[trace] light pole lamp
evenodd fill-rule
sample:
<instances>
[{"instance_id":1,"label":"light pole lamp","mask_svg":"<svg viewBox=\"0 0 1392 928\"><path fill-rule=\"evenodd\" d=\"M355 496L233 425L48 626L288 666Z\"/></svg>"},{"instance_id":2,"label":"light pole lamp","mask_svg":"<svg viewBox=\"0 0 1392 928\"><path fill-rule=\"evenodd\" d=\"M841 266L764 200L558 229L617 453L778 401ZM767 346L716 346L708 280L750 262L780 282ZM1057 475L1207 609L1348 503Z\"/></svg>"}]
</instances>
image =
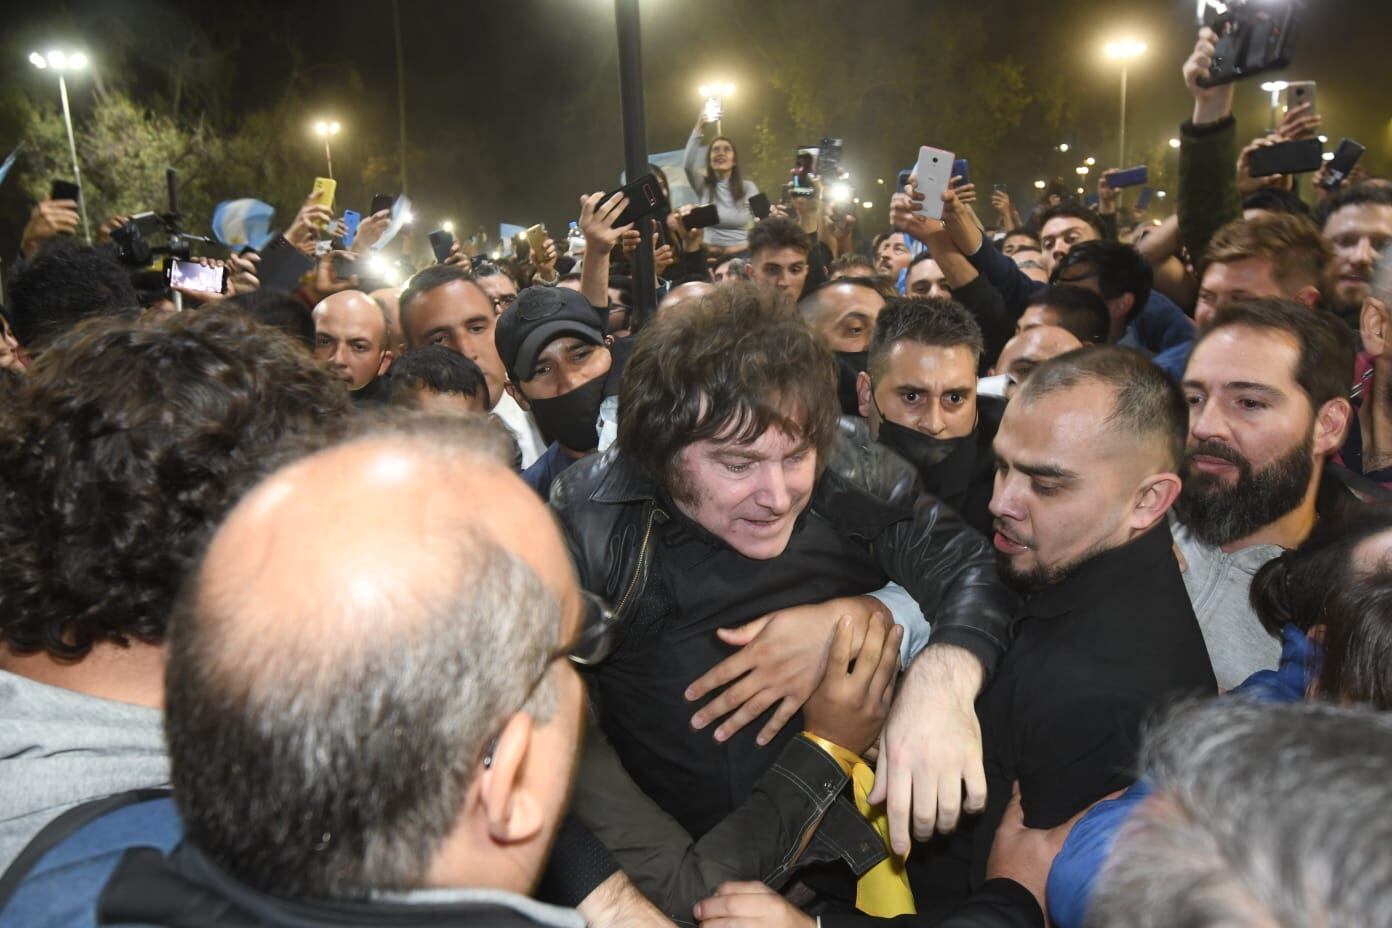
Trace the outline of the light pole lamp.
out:
<instances>
[{"instance_id":1,"label":"light pole lamp","mask_svg":"<svg viewBox=\"0 0 1392 928\"><path fill-rule=\"evenodd\" d=\"M1125 146L1128 64L1147 50L1147 44L1131 39L1108 42L1104 49L1106 56L1121 63L1120 108L1119 152L1118 168L1126 167Z\"/></svg>"},{"instance_id":2,"label":"light pole lamp","mask_svg":"<svg viewBox=\"0 0 1392 928\"><path fill-rule=\"evenodd\" d=\"M82 190L80 171L75 145L75 138L64 74L68 71L82 71L88 66L88 59L85 53L54 50L44 54L34 52L30 54L29 61L38 69L51 71L58 75L61 101L69 146L75 184ZM80 191L78 202L85 240L90 244L91 238L84 196Z\"/></svg>"},{"instance_id":3,"label":"light pole lamp","mask_svg":"<svg viewBox=\"0 0 1392 928\"><path fill-rule=\"evenodd\" d=\"M330 139L341 132L341 124L335 120L330 121L320 120L315 123L314 128L315 133L318 137L322 138L324 142L328 175L328 179L333 179L333 174L330 143Z\"/></svg>"}]
</instances>

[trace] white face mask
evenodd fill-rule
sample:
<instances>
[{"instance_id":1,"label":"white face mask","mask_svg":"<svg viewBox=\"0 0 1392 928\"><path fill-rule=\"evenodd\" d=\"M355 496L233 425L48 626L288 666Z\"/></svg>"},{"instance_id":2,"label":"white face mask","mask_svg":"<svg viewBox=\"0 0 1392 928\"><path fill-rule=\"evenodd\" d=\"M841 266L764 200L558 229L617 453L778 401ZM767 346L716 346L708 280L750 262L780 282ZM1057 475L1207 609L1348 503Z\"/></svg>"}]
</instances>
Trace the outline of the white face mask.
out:
<instances>
[{"instance_id":1,"label":"white face mask","mask_svg":"<svg viewBox=\"0 0 1392 928\"><path fill-rule=\"evenodd\" d=\"M1013 377L1008 374L999 374L978 379L977 391L979 395L995 396L1005 398L1007 386L1014 382Z\"/></svg>"}]
</instances>

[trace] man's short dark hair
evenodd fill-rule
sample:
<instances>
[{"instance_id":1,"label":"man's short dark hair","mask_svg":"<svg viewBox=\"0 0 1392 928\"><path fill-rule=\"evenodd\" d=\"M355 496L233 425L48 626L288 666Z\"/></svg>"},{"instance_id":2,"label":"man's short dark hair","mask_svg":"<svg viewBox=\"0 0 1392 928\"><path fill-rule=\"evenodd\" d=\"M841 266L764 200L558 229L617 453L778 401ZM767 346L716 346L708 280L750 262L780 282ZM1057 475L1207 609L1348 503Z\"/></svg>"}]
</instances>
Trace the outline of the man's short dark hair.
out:
<instances>
[{"instance_id":1,"label":"man's short dark hair","mask_svg":"<svg viewBox=\"0 0 1392 928\"><path fill-rule=\"evenodd\" d=\"M128 272L106 250L63 242L44 248L31 260L20 266L8 286L7 297L15 338L33 354L86 317L139 311L139 301Z\"/></svg>"},{"instance_id":2,"label":"man's short dark hair","mask_svg":"<svg viewBox=\"0 0 1392 928\"><path fill-rule=\"evenodd\" d=\"M628 362L622 382L617 443L623 453L664 484L666 490L681 499L680 451L693 443L710 439L752 442L773 427L806 441L824 462L835 437L838 415L836 363L830 351L803 321L794 306L786 306L754 286L742 283L718 289L681 313L662 315L645 327Z\"/></svg>"},{"instance_id":3,"label":"man's short dark hair","mask_svg":"<svg viewBox=\"0 0 1392 928\"><path fill-rule=\"evenodd\" d=\"M1312 309L1298 302L1278 299L1254 299L1221 306L1208 324L1199 330L1194 343L1194 352L1211 335L1224 329L1239 327L1287 335L1296 342L1299 353L1294 377L1316 412L1328 401L1348 396L1355 360L1355 345L1351 331L1342 321L1328 313Z\"/></svg>"},{"instance_id":4,"label":"man's short dark hair","mask_svg":"<svg viewBox=\"0 0 1392 928\"><path fill-rule=\"evenodd\" d=\"M806 254L810 254L812 243L808 236L797 223L790 219L779 216L772 216L756 223L749 236L749 251L751 262L761 250L791 248Z\"/></svg>"},{"instance_id":5,"label":"man's short dark hair","mask_svg":"<svg viewBox=\"0 0 1392 928\"><path fill-rule=\"evenodd\" d=\"M1037 224L1042 234L1043 227L1050 221L1056 218L1067 217L1082 220L1092 227L1101 238L1105 234L1098 216L1090 209L1076 202L1066 200L1044 210L1039 216Z\"/></svg>"},{"instance_id":6,"label":"man's short dark hair","mask_svg":"<svg viewBox=\"0 0 1392 928\"><path fill-rule=\"evenodd\" d=\"M1251 193L1242 199L1242 210L1259 210L1276 213L1299 215L1308 218L1312 215L1310 207L1292 191L1270 187L1266 187Z\"/></svg>"},{"instance_id":7,"label":"man's short dark hair","mask_svg":"<svg viewBox=\"0 0 1392 928\"><path fill-rule=\"evenodd\" d=\"M980 325L967 309L953 300L937 298L893 300L881 310L875 324L868 351L868 371L873 379L883 375L888 353L895 344L905 340L936 347L964 347L971 352L974 362L978 362L985 347Z\"/></svg>"},{"instance_id":8,"label":"man's short dark hair","mask_svg":"<svg viewBox=\"0 0 1392 928\"><path fill-rule=\"evenodd\" d=\"M1021 226L1012 229L1006 232L1000 241L1002 245L1011 238L1020 237L1026 238L1032 242L1037 251L1040 247L1040 241L1037 231L1028 227Z\"/></svg>"},{"instance_id":9,"label":"man's short dark hair","mask_svg":"<svg viewBox=\"0 0 1392 928\"><path fill-rule=\"evenodd\" d=\"M303 303L284 291L272 289L257 289L222 299L218 305L240 309L262 324L282 331L312 351L315 344L315 328L312 313Z\"/></svg>"},{"instance_id":10,"label":"man's short dark hair","mask_svg":"<svg viewBox=\"0 0 1392 928\"><path fill-rule=\"evenodd\" d=\"M1073 277L1081 264L1090 265L1097 276L1098 285L1104 300L1115 300L1128 293L1133 296L1133 304L1128 317L1128 322L1142 312L1151 294L1153 283L1153 269L1133 246L1113 241L1099 240L1076 243L1054 266L1051 282L1066 282L1063 276Z\"/></svg>"},{"instance_id":11,"label":"man's short dark hair","mask_svg":"<svg viewBox=\"0 0 1392 928\"><path fill-rule=\"evenodd\" d=\"M866 255L855 253L846 253L833 260L829 267L829 274L833 276L854 269L863 268L869 272L862 275L848 275L854 278L873 277L877 274L875 262Z\"/></svg>"},{"instance_id":12,"label":"man's short dark hair","mask_svg":"<svg viewBox=\"0 0 1392 928\"><path fill-rule=\"evenodd\" d=\"M440 345L425 345L408 350L392 363L389 373L391 402L395 405L407 403L418 390L444 394L453 393L472 398L481 394L488 400L487 386L483 373L475 362L452 350Z\"/></svg>"},{"instance_id":13,"label":"man's short dark hair","mask_svg":"<svg viewBox=\"0 0 1392 928\"><path fill-rule=\"evenodd\" d=\"M1022 401L1027 404L1049 394L1091 383L1099 383L1114 391L1115 398L1112 409L1106 420L1108 427L1135 439L1156 441L1164 452L1166 470L1177 473L1184 459L1188 430L1188 408L1184 396L1173 380L1140 351L1114 346L1095 346L1075 350L1044 362L1036 367L1020 387L1012 403Z\"/></svg>"},{"instance_id":14,"label":"man's short dark hair","mask_svg":"<svg viewBox=\"0 0 1392 928\"><path fill-rule=\"evenodd\" d=\"M407 322L409 311L414 302L433 290L456 281L464 281L477 288L487 300L487 295L477 283L475 277L458 266L450 265L437 264L428 266L411 277L399 298L399 314L402 331L402 340L409 344L406 334L410 330Z\"/></svg>"},{"instance_id":15,"label":"man's short dark hair","mask_svg":"<svg viewBox=\"0 0 1392 928\"><path fill-rule=\"evenodd\" d=\"M1304 286L1323 287L1325 271L1333 260L1333 250L1320 229L1309 218L1291 214L1261 214L1249 219L1237 219L1221 227L1209 241L1200 268L1201 274L1210 264L1226 264L1253 258L1266 259L1272 266L1272 275L1284 293L1293 294Z\"/></svg>"},{"instance_id":16,"label":"man's short dark hair","mask_svg":"<svg viewBox=\"0 0 1392 928\"><path fill-rule=\"evenodd\" d=\"M248 651L228 647L229 629L248 619L235 590L220 589L202 570L192 573L175 605L166 675L166 728L175 798L190 841L227 872L254 890L287 899L348 899L421 888L441 846L456 826L491 740L511 715L525 709L540 726L555 712L558 688L544 675L558 644L562 604L527 563L480 528L455 523L435 526L430 539L457 567L416 588L383 593L387 601L336 602L364 631L348 640L278 630ZM469 454L508 468L506 430L485 416L437 417L403 416L390 424L403 434L381 429L363 439L387 439L404 455L410 440L422 453L456 461ZM280 625L293 627L301 614L289 606ZM261 590L258 605L276 601Z\"/></svg>"},{"instance_id":17,"label":"man's short dark hair","mask_svg":"<svg viewBox=\"0 0 1392 928\"><path fill-rule=\"evenodd\" d=\"M268 469L276 447L287 434L333 426L348 414L348 398L340 383L283 334L256 323L241 311L210 308L151 320L124 317L89 319L52 344L26 384L0 416L0 625L4 642L18 653L44 652L61 659L81 658L97 643L161 642L179 583L211 530L249 484Z\"/></svg>"},{"instance_id":18,"label":"man's short dark hair","mask_svg":"<svg viewBox=\"0 0 1392 928\"><path fill-rule=\"evenodd\" d=\"M1055 310L1060 317L1058 325L1075 336L1085 345L1106 344L1110 330L1110 315L1105 302L1097 293L1082 287L1064 284L1053 284L1036 291L1029 300L1028 307L1047 306Z\"/></svg>"},{"instance_id":19,"label":"man's short dark hair","mask_svg":"<svg viewBox=\"0 0 1392 928\"><path fill-rule=\"evenodd\" d=\"M1392 184L1384 180L1368 181L1347 187L1321 203L1314 218L1322 229L1331 216L1346 207L1367 204L1392 206Z\"/></svg>"},{"instance_id":20,"label":"man's short dark hair","mask_svg":"<svg viewBox=\"0 0 1392 928\"><path fill-rule=\"evenodd\" d=\"M832 292L836 287L849 286L873 292L886 301L899 298L897 291L891 289L888 294L878 278L844 277L825 282L810 290L802 296L797 305L805 321L811 325L819 325L824 316L837 306L836 296Z\"/></svg>"}]
</instances>

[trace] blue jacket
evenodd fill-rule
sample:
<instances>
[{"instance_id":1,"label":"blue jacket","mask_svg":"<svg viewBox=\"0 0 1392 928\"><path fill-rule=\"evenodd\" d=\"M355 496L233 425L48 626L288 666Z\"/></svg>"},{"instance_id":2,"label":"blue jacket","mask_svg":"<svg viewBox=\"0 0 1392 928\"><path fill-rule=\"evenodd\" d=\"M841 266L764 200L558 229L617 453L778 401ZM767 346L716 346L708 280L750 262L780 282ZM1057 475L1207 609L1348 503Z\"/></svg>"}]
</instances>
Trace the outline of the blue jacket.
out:
<instances>
[{"instance_id":1,"label":"blue jacket","mask_svg":"<svg viewBox=\"0 0 1392 928\"><path fill-rule=\"evenodd\" d=\"M1181 379L1195 333L1194 324L1178 305L1160 292L1153 289L1143 309L1128 325L1120 344L1140 348L1153 356L1157 364L1177 381ZM1008 314L1018 321L1032 296L1047 285L1026 276L1009 257L1000 252L991 242L983 240L982 247L967 259L1003 296Z\"/></svg>"},{"instance_id":2,"label":"blue jacket","mask_svg":"<svg viewBox=\"0 0 1392 928\"><path fill-rule=\"evenodd\" d=\"M1154 785L1144 777L1117 798L1097 804L1074 826L1052 866L1046 892L1051 919L1056 928L1081 928L1102 867L1121 828L1140 803L1154 791ZM1229 693L1228 698L1242 698L1275 703L1289 703L1303 700L1311 678L1318 673L1319 651L1301 630L1292 625L1283 627L1282 653L1278 670L1260 670Z\"/></svg>"}]
</instances>

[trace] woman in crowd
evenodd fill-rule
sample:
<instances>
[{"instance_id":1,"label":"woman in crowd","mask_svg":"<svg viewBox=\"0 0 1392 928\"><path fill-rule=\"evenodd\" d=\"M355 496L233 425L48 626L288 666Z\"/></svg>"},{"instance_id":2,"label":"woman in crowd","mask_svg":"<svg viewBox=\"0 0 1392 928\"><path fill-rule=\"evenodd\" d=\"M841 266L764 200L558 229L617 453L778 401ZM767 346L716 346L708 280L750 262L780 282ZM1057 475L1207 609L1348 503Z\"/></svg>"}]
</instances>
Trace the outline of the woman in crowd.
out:
<instances>
[{"instance_id":1,"label":"woman in crowd","mask_svg":"<svg viewBox=\"0 0 1392 928\"><path fill-rule=\"evenodd\" d=\"M718 136L711 143L706 153L705 169L701 169L699 162L705 127L710 122L703 108L686 146L683 164L689 182L702 204L715 203L720 219L718 224L705 230L704 243L712 258L744 253L748 246L748 232L752 219L748 199L759 192L756 186L742 177L734 144L728 137Z\"/></svg>"}]
</instances>

